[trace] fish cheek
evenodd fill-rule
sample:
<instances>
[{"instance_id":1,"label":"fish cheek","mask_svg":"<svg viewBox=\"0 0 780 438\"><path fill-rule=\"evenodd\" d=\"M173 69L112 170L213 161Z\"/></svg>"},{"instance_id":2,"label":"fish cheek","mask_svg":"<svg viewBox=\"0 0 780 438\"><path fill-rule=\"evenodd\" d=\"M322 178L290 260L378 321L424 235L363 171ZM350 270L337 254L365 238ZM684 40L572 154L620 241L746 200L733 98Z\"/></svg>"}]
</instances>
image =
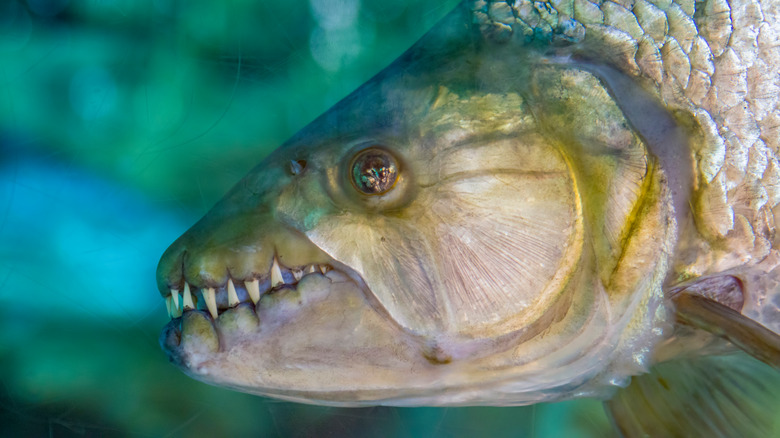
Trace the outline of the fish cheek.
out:
<instances>
[{"instance_id":1,"label":"fish cheek","mask_svg":"<svg viewBox=\"0 0 780 438\"><path fill-rule=\"evenodd\" d=\"M583 203L583 216L588 230L589 244L595 257L594 273L606 292L615 317L631 314L630 322L622 336L627 341L651 343L647 338L652 336L650 328L659 326L666 315L663 302L662 283L669 270L669 259L676 241L676 227L671 198L664 170L626 118L614 98L599 79L589 72L570 67L539 67L532 76L531 85L537 117L550 137L561 143L563 152L572 163Z\"/></svg>"},{"instance_id":2,"label":"fish cheek","mask_svg":"<svg viewBox=\"0 0 780 438\"><path fill-rule=\"evenodd\" d=\"M434 135L441 143L434 158L414 160L415 170L427 168L429 181L436 174L439 180L426 186L417 186L415 194L404 208L377 211L359 207L358 203L347 201L341 209L319 217L317 225L305 231L312 241L337 260L349 266L361 275L373 294L395 322L426 338L442 334L481 339L527 327L553 305L579 258L582 236L578 205L569 168L559 153L539 136L527 132L518 138L517 132L498 139L493 136L462 147L450 147L448 135ZM480 109L489 107L500 96L491 96L477 102L477 107L465 110L475 118L481 117ZM443 119L461 125L457 120L442 113ZM299 222L306 214L301 209L297 215ZM507 112L506 119L514 119L515 114ZM340 178L337 170L332 179ZM546 242L538 238L546 234ZM417 150L423 156L427 151Z\"/></svg>"}]
</instances>

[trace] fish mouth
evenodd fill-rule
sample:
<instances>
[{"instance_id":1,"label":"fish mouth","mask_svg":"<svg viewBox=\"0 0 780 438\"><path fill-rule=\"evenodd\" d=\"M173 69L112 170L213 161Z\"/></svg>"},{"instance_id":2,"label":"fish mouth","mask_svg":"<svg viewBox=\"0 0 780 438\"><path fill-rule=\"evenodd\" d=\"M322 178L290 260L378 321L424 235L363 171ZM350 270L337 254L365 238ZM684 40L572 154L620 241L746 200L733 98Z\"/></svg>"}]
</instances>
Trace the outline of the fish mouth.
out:
<instances>
[{"instance_id":1,"label":"fish mouth","mask_svg":"<svg viewBox=\"0 0 780 438\"><path fill-rule=\"evenodd\" d=\"M171 285L161 290L171 318L160 334L159 343L170 361L193 379L250 393L292 400L344 405L363 405L370 401L403 396L410 391L403 384L413 363L427 363L416 339L407 336L373 303L370 290L357 272L332 258L326 259L312 242L308 244L308 255L314 254L315 263L286 264L283 260L302 259L301 254L291 252L281 239L275 242L281 245L266 264L256 252L247 251L241 261L247 264L269 266L260 273L243 276L236 275L231 268L236 259L225 259L221 250L204 254L195 252L197 242L186 240L187 250L179 243L164 256L158 271L158 281ZM411 389L415 393L431 379L425 374ZM377 372L387 376L376 381ZM295 246L300 249L301 239Z\"/></svg>"},{"instance_id":2,"label":"fish mouth","mask_svg":"<svg viewBox=\"0 0 780 438\"><path fill-rule=\"evenodd\" d=\"M333 284L347 282L363 290L365 285L354 272L347 273L348 268L334 261L327 263L312 263L286 267L275 254L267 272L237 279L228 273L226 283L219 285L194 283L183 278L178 288L172 287L164 298L170 321L163 329L160 336L160 344L171 360L180 367L189 368L193 362L188 356L193 356L190 350L186 354L182 348L182 340L188 336L200 346L203 353L214 353L225 350L225 345L253 337L257 332L266 328L272 329L281 325L295 314L298 308L311 302L325 299Z\"/></svg>"},{"instance_id":3,"label":"fish mouth","mask_svg":"<svg viewBox=\"0 0 780 438\"><path fill-rule=\"evenodd\" d=\"M180 288L170 288L168 295L164 297L169 318L173 319L182 317L183 313L187 311L198 310L207 311L213 319L217 319L224 311L242 304L250 304L256 307L264 297L282 293L292 290L297 290L297 286L304 277L314 274L336 276L340 279L347 276L339 270L335 270L331 264L325 264L315 263L293 267L283 266L275 256L267 273L244 278L234 278L228 273L227 282L221 286L197 285L182 279Z\"/></svg>"}]
</instances>

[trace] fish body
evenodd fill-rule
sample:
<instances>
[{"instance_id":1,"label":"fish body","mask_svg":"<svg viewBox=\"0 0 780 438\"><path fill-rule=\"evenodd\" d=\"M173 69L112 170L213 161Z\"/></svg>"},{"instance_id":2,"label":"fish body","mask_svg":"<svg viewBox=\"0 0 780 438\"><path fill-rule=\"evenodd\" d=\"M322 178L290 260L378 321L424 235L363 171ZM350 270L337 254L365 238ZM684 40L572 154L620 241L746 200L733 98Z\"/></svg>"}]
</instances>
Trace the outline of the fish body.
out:
<instances>
[{"instance_id":1,"label":"fish body","mask_svg":"<svg viewBox=\"0 0 780 438\"><path fill-rule=\"evenodd\" d=\"M681 360L684 376L733 351L743 351L770 365L732 366L734 380L748 374L776 379L780 324L780 275L774 214L780 199L780 74L780 4L772 1L637 1L593 3L587 0L544 2L465 1L395 62L289 140L248 174L205 216L167 250L158 267L158 284L173 318L160 339L171 360L194 378L244 391L303 402L342 405L517 405L584 397L612 398L607 407L625 434L680 431L681 419L644 421L637 391L649 400L659 400L658 382L631 376L656 376ZM699 397L699 385L678 400ZM731 396L740 389L713 384ZM766 430L770 420L755 424Z\"/></svg>"}]
</instances>

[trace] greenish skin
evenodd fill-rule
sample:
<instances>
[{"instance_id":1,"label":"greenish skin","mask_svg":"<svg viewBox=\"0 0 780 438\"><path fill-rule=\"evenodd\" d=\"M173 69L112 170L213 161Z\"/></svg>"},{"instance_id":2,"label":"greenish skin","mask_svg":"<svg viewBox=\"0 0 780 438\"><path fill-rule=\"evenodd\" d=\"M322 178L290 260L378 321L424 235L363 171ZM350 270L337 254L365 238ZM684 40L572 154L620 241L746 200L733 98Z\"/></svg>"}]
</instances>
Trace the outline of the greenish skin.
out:
<instances>
[{"instance_id":1,"label":"greenish skin","mask_svg":"<svg viewBox=\"0 0 780 438\"><path fill-rule=\"evenodd\" d=\"M633 25L616 3L597 5L585 2L543 4L465 1L403 56L289 140L245 177L205 216L167 250L158 267L158 284L164 298L181 292L187 283L202 310L186 309L166 327L160 340L171 360L196 379L245 391L298 401L339 405L518 405L588 396L604 398L672 351L702 349L674 330L669 292L717 275L739 276L745 297L742 313L772 328L773 321L756 317L758 297L771 293L774 227L755 227L755 215L771 212L775 198L760 205L743 196L770 188L776 157L768 140L762 143L771 152L761 176L731 185L728 159L717 169L719 144L707 122L717 119L723 133L730 121L708 98L672 92L682 77L675 63L657 75L644 52L672 53L668 36L690 53L689 65L697 65L701 41L718 50L721 36L706 26L716 2L701 3L695 15L706 35L694 38L679 15L691 5L634 3ZM357 153L377 146L398 162L398 180L380 195L360 193L351 166ZM198 291L216 290L219 318L208 315ZM764 150L733 135L725 156L742 146L751 157ZM740 212L726 227L711 206L725 204ZM277 260L291 286L271 290ZM291 278L311 265L327 265L332 272ZM256 305L245 286L255 279L265 286ZM646 18L665 6L670 25ZM710 89L726 89L713 70ZM764 121L757 106L751 113L757 126ZM238 290L238 306L229 296L231 286ZM774 48L760 60L778 54Z\"/></svg>"}]
</instances>

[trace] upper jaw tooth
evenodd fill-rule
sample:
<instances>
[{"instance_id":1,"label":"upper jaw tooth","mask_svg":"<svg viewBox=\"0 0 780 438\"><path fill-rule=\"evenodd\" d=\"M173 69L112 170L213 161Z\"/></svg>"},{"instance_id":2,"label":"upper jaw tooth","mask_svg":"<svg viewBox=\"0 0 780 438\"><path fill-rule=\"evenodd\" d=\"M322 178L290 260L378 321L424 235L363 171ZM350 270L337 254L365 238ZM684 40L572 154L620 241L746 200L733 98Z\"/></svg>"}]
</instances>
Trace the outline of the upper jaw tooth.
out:
<instances>
[{"instance_id":1,"label":"upper jaw tooth","mask_svg":"<svg viewBox=\"0 0 780 438\"><path fill-rule=\"evenodd\" d=\"M190 288L187 282L185 282L184 285L184 291L182 304L183 310L194 309L195 309L195 307L191 294Z\"/></svg>"},{"instance_id":2,"label":"upper jaw tooth","mask_svg":"<svg viewBox=\"0 0 780 438\"><path fill-rule=\"evenodd\" d=\"M271 269L271 287L275 287L281 284L284 284L284 281L281 270L278 264L276 257L274 257L273 263Z\"/></svg>"},{"instance_id":3,"label":"upper jaw tooth","mask_svg":"<svg viewBox=\"0 0 780 438\"><path fill-rule=\"evenodd\" d=\"M254 280L245 282L246 288L249 295L253 303L255 304L259 301L260 297L259 284L259 279Z\"/></svg>"},{"instance_id":4,"label":"upper jaw tooth","mask_svg":"<svg viewBox=\"0 0 780 438\"><path fill-rule=\"evenodd\" d=\"M178 289L171 289L171 295L174 307L177 308L179 307L179 299L180 297Z\"/></svg>"},{"instance_id":5,"label":"upper jaw tooth","mask_svg":"<svg viewBox=\"0 0 780 438\"><path fill-rule=\"evenodd\" d=\"M215 320L218 316L218 312L216 303L215 288L203 288L202 290L203 298L211 315Z\"/></svg>"},{"instance_id":6,"label":"upper jaw tooth","mask_svg":"<svg viewBox=\"0 0 780 438\"><path fill-rule=\"evenodd\" d=\"M179 306L174 303L171 303L171 317L174 318L178 318L182 316L182 310ZM178 293L174 295L175 297Z\"/></svg>"},{"instance_id":7,"label":"upper jaw tooth","mask_svg":"<svg viewBox=\"0 0 780 438\"><path fill-rule=\"evenodd\" d=\"M228 279L227 287L228 297L228 304L231 308L239 304L239 299L238 299L234 284L232 280L233 279Z\"/></svg>"},{"instance_id":8,"label":"upper jaw tooth","mask_svg":"<svg viewBox=\"0 0 780 438\"><path fill-rule=\"evenodd\" d=\"M183 286L182 290L171 288L170 293L165 299L168 313L171 318L181 317L184 311L196 309L198 296L192 297L193 289L187 281L183 281ZM300 281L305 275L316 273L325 274L334 269L327 265L312 264L298 269L291 269L289 274L294 278L293 283ZM215 319L219 316L219 310L216 301L216 289L212 287L202 287L201 292L205 304L211 316ZM283 272L276 256L274 256L270 272L270 289L286 284ZM260 280L256 278L244 281L247 294L253 303L257 304L261 299ZM229 307L236 307L240 302L233 278L228 278L226 289Z\"/></svg>"}]
</instances>

